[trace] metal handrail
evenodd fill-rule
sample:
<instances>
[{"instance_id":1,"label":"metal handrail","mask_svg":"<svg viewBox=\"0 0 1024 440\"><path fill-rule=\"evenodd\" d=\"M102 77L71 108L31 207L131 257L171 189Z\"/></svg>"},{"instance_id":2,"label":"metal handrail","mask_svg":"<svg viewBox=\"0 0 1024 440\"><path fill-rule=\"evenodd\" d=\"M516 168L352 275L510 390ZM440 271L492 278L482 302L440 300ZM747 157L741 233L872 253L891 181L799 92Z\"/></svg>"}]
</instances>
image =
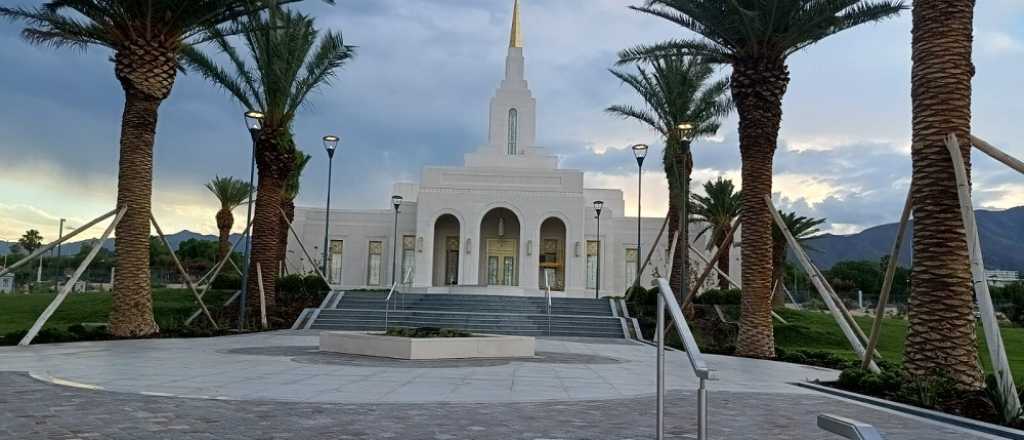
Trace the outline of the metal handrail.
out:
<instances>
[{"instance_id":1,"label":"metal handrail","mask_svg":"<svg viewBox=\"0 0 1024 440\"><path fill-rule=\"evenodd\" d=\"M708 367L669 284L665 278L657 278L656 283L658 288L656 337L657 345L657 423L656 427L658 440L664 440L664 407L665 385L665 329L664 325L665 309L667 308L682 342L691 366L695 375L699 381L698 394L698 409L697 440L706 440L708 425L708 407L706 381L711 378L711 371Z\"/></svg>"},{"instance_id":2,"label":"metal handrail","mask_svg":"<svg viewBox=\"0 0 1024 440\"><path fill-rule=\"evenodd\" d=\"M551 336L551 323L552 301L550 283L549 277L549 273L546 269L544 272L545 285L546 289L545 291L546 303L547 325L547 332L548 336Z\"/></svg>"},{"instance_id":3,"label":"metal handrail","mask_svg":"<svg viewBox=\"0 0 1024 440\"><path fill-rule=\"evenodd\" d=\"M828 414L820 414L817 419L817 423L818 427L825 431L835 434L847 439L856 440L884 440L884 438L878 430L871 425L850 419Z\"/></svg>"},{"instance_id":4,"label":"metal handrail","mask_svg":"<svg viewBox=\"0 0 1024 440\"><path fill-rule=\"evenodd\" d=\"M398 284L407 284L412 273L411 271L407 271L401 282L397 280L394 283L385 299L385 316L384 327L385 333L388 329L389 323L389 311L392 297L396 292L402 294L397 290ZM404 294L402 297L403 308L404 306ZM397 302L396 304L396 311L397 309Z\"/></svg>"}]
</instances>

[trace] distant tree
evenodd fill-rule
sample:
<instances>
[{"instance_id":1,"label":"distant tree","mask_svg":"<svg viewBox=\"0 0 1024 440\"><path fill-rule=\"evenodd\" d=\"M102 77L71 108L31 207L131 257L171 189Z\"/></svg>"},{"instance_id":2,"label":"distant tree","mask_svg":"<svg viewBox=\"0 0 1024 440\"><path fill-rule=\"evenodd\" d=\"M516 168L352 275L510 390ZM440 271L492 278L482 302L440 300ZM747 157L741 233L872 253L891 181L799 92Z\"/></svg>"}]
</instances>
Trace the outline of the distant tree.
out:
<instances>
[{"instance_id":1,"label":"distant tree","mask_svg":"<svg viewBox=\"0 0 1024 440\"><path fill-rule=\"evenodd\" d=\"M192 238L179 244L177 251L178 257L183 261L200 262L212 265L219 257L219 246L217 242Z\"/></svg>"},{"instance_id":2,"label":"distant tree","mask_svg":"<svg viewBox=\"0 0 1024 440\"><path fill-rule=\"evenodd\" d=\"M788 251L788 243L778 226L773 221L772 226L772 270L773 302L775 307L785 306L785 298L782 284L784 281L783 276L785 272L785 263ZM817 228L827 220L799 216L794 212L785 212L779 211L787 228L797 241L801 243L821 231Z\"/></svg>"},{"instance_id":3,"label":"distant tree","mask_svg":"<svg viewBox=\"0 0 1024 440\"><path fill-rule=\"evenodd\" d=\"M706 195L692 194L691 201L693 220L702 222L706 225L697 236L710 233L707 249L711 250L722 246L728 237L735 232L732 228L733 221L740 215L742 194L735 187L731 180L720 178L704 183L704 190ZM725 274L729 274L731 251L727 247L717 263L719 269ZM727 290L730 286L725 275L719 273L719 289Z\"/></svg>"},{"instance_id":4,"label":"distant tree","mask_svg":"<svg viewBox=\"0 0 1024 440\"><path fill-rule=\"evenodd\" d=\"M205 185L208 190L215 195L221 205L220 209L216 215L216 222L219 232L218 251L216 256L218 261L224 257L230 250L230 234L234 223L233 210L248 200L251 190L251 185L247 182L231 177L223 177L217 176Z\"/></svg>"},{"instance_id":5,"label":"distant tree","mask_svg":"<svg viewBox=\"0 0 1024 440\"><path fill-rule=\"evenodd\" d=\"M184 54L189 68L227 91L246 109L259 110L265 115L259 135L255 142L255 153L258 176L257 195L253 216L251 251L249 265L254 271L258 264L264 272L271 273L278 263L281 196L295 163L296 148L292 125L296 114L312 93L323 90L335 80L338 72L355 54L355 48L345 44L341 33L336 31L321 32L315 25L312 17L293 10L273 7L265 13L248 15L235 22L236 28L246 34L240 41L245 44L243 50L233 45L227 35L214 35L213 44L218 48L218 57L214 58L194 48L186 48ZM264 277L263 288L268 311L274 311L276 295L276 276ZM257 277L249 276L246 287L251 305L259 303L260 289ZM255 320L259 308L252 307L250 315L244 319ZM222 60L227 63L223 66L216 64Z\"/></svg>"},{"instance_id":6,"label":"distant tree","mask_svg":"<svg viewBox=\"0 0 1024 440\"><path fill-rule=\"evenodd\" d=\"M668 54L663 57L639 61L635 73L612 69L611 73L632 89L643 101L643 106L613 105L606 109L607 113L643 123L660 134L665 144L663 164L669 189L669 237L679 235L670 277L671 287L677 295L682 295L685 276L683 272L683 261L689 253L687 247L689 240L688 229L681 224L690 222L680 217L686 198L683 194L683 184L689 182L693 156L689 152L689 144L698 138L709 136L717 132L721 122L732 110L732 103L728 97L729 81L715 78L715 69L699 58ZM693 130L692 139L682 139L680 124L690 124Z\"/></svg>"},{"instance_id":7,"label":"distant tree","mask_svg":"<svg viewBox=\"0 0 1024 440\"><path fill-rule=\"evenodd\" d=\"M24 233L22 237L18 241L18 245L29 253L33 252L42 246L43 238L38 231L34 229L30 229Z\"/></svg>"},{"instance_id":8,"label":"distant tree","mask_svg":"<svg viewBox=\"0 0 1024 440\"><path fill-rule=\"evenodd\" d=\"M825 271L826 277L838 293L852 293L858 290L868 294L876 294L880 291L883 275L877 262L871 261L861 260L859 261L841 261L834 264L829 270Z\"/></svg>"}]
</instances>

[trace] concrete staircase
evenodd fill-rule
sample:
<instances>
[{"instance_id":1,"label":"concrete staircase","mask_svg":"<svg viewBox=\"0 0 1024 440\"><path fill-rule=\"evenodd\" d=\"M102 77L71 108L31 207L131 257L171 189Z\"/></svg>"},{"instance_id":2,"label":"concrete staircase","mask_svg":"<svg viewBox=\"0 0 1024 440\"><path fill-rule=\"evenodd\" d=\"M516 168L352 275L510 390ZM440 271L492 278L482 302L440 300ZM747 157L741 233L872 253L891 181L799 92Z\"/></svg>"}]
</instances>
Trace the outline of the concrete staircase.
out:
<instances>
[{"instance_id":1,"label":"concrete staircase","mask_svg":"<svg viewBox=\"0 0 1024 440\"><path fill-rule=\"evenodd\" d=\"M546 311L546 299L541 297L453 294L395 294L388 316L388 327L436 327L458 329L481 333L516 335L624 338L627 319L620 317L618 301L614 307L608 299L553 298L550 325ZM301 316L294 327L322 330L349 330L354 331L383 330L385 325L385 294L380 292L358 292L338 292L327 298L319 309L310 309Z\"/></svg>"}]
</instances>

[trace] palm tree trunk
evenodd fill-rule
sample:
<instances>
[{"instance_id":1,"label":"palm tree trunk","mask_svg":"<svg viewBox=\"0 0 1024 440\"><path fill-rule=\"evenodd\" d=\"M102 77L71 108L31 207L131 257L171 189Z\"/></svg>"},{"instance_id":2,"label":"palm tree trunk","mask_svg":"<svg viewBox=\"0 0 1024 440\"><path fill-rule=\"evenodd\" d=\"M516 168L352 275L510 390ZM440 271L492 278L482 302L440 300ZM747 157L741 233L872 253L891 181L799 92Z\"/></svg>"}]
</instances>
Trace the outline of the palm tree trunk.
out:
<instances>
[{"instance_id":1,"label":"palm tree trunk","mask_svg":"<svg viewBox=\"0 0 1024 440\"><path fill-rule=\"evenodd\" d=\"M266 129L257 143L257 162L258 174L257 195L253 219L250 263L247 285L248 321L253 322L258 319L260 299L260 288L256 272L258 263L263 275L263 287L268 315L272 310L276 301L276 271L278 258L281 220L280 208L284 185L294 163L294 152L291 148L281 145L274 130Z\"/></svg>"},{"instance_id":2,"label":"palm tree trunk","mask_svg":"<svg viewBox=\"0 0 1024 440\"><path fill-rule=\"evenodd\" d=\"M951 132L957 135L970 174L971 83L975 68L971 62L974 0L917 0L913 4L912 68L913 140L912 144L914 225L913 236L914 266L912 272L909 324L903 368L912 377L926 376L939 371L950 376L963 389L981 389L984 385L983 374L978 362L974 310L967 240L960 211L953 169L943 138Z\"/></svg>"},{"instance_id":3,"label":"palm tree trunk","mask_svg":"<svg viewBox=\"0 0 1024 440\"><path fill-rule=\"evenodd\" d=\"M126 97L122 119L117 200L117 207L128 206L126 213L116 227L116 275L113 282L112 309L110 317L110 330L112 335L120 337L134 337L154 334L160 331L154 319L151 292L151 281L149 268L150 254L150 226L153 158L153 148L159 108L161 100L130 91L126 89Z\"/></svg>"},{"instance_id":4,"label":"palm tree trunk","mask_svg":"<svg viewBox=\"0 0 1024 440\"><path fill-rule=\"evenodd\" d=\"M785 296L783 289L782 281L784 276L787 247L786 242L780 242L773 245L772 257L773 265L772 282L774 287L773 296L773 307L781 309L785 307Z\"/></svg>"},{"instance_id":5,"label":"palm tree trunk","mask_svg":"<svg viewBox=\"0 0 1024 440\"><path fill-rule=\"evenodd\" d=\"M216 220L219 233L218 254L217 261L221 261L227 254L230 250L230 233L234 222L232 211L226 208L222 208L216 215Z\"/></svg>"},{"instance_id":6,"label":"palm tree trunk","mask_svg":"<svg viewBox=\"0 0 1024 440\"><path fill-rule=\"evenodd\" d=\"M739 115L739 134L741 158L742 195L741 232L743 271L740 329L737 338L737 355L761 358L775 358L775 353L771 311L772 251L771 214L764 198L772 193L772 163L782 116L782 99L789 83L789 72L782 59L768 59L734 63L731 81L733 98Z\"/></svg>"},{"instance_id":7,"label":"palm tree trunk","mask_svg":"<svg viewBox=\"0 0 1024 440\"><path fill-rule=\"evenodd\" d=\"M687 244L689 240L688 228L680 224L680 212L684 198L683 179L688 178L692 163L683 152L676 140L669 139L667 144L672 145L666 154L668 162L666 169L669 185L669 237L668 242L670 247L674 237L679 234L673 256L672 269L669 275L669 281L677 300L680 304L684 301L683 291L683 284L688 281L688 275L684 270L684 260L688 255Z\"/></svg>"},{"instance_id":8,"label":"palm tree trunk","mask_svg":"<svg viewBox=\"0 0 1024 440\"><path fill-rule=\"evenodd\" d=\"M279 229L278 244L279 245L278 260L282 266L286 260L287 256L288 226L282 219ZM282 199L282 208L289 223L294 221L295 209L294 200L288 199Z\"/></svg>"},{"instance_id":9,"label":"palm tree trunk","mask_svg":"<svg viewBox=\"0 0 1024 440\"><path fill-rule=\"evenodd\" d=\"M721 272L718 277L718 287L722 290L726 290L730 288L730 284L725 274L729 274L731 254L731 249L727 248L722 254L717 262L718 268ZM725 232L721 243L717 243L720 248L723 244L730 247L732 246L731 241L727 239L734 232L730 225L725 226Z\"/></svg>"}]
</instances>

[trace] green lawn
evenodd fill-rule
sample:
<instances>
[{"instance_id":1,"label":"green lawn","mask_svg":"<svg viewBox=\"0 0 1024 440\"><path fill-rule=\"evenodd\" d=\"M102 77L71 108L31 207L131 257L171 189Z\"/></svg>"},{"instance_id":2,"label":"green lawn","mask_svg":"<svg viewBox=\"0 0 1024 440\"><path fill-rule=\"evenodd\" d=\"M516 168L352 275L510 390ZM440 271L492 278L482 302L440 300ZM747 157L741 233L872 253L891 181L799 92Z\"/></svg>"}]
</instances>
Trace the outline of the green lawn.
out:
<instances>
[{"instance_id":1,"label":"green lawn","mask_svg":"<svg viewBox=\"0 0 1024 440\"><path fill-rule=\"evenodd\" d=\"M801 349L832 352L844 357L852 359L856 358L849 344L830 314L824 313L789 310L779 312L790 324L775 323L775 334L777 346L787 350L797 350ZM884 319L878 349L884 360L901 363L907 324L906 320ZM1010 327L1002 327L1002 334L1015 380L1024 379L1024 328ZM987 350L980 324L978 326L979 354L986 369L990 370ZM866 333L870 333L870 329L872 318L860 316L857 320Z\"/></svg>"},{"instance_id":2,"label":"green lawn","mask_svg":"<svg viewBox=\"0 0 1024 440\"><path fill-rule=\"evenodd\" d=\"M54 315L48 321L44 328L65 329L69 326L85 322L94 323L107 323L111 307L111 295L107 293L71 293ZM42 293L23 295L0 295L0 335L29 328L54 297L55 293ZM197 308L193 295L189 289L154 289L154 311L158 324L163 328L173 328L181 325ZM224 291L209 291L203 299L211 309L215 309L229 297L232 292Z\"/></svg>"}]
</instances>

